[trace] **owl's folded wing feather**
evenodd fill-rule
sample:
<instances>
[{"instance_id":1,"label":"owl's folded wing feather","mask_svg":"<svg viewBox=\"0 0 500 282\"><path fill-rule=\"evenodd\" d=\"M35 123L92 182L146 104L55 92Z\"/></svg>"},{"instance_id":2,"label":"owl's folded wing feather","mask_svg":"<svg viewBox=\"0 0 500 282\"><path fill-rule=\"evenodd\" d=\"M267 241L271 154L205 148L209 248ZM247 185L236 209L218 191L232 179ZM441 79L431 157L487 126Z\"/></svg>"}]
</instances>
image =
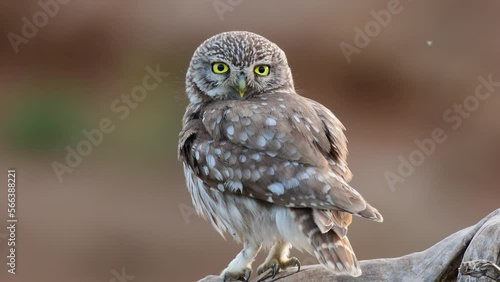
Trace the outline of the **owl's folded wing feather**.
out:
<instances>
[{"instance_id":1,"label":"owl's folded wing feather","mask_svg":"<svg viewBox=\"0 0 500 282\"><path fill-rule=\"evenodd\" d=\"M327 108L316 101L306 98L304 98L314 109L323 126L323 132L317 133L314 134L322 134L328 138L328 144L321 143L321 149L328 160L331 168L340 175L342 175L347 182L351 181L352 174L347 165L346 159L348 154L347 145L347 139L344 133L345 128L338 118Z\"/></svg>"},{"instance_id":2,"label":"owl's folded wing feather","mask_svg":"<svg viewBox=\"0 0 500 282\"><path fill-rule=\"evenodd\" d=\"M306 207L322 209L334 209L362 216L374 220L381 220L380 214L373 208L367 204L360 194L347 184L344 179L336 174L327 166L316 166L269 155L264 151L255 150L243 145L232 142L224 138L214 138L205 130L201 120L195 119L188 122L181 134L179 149L180 158L209 186L220 191L238 194L289 207Z\"/></svg>"}]
</instances>

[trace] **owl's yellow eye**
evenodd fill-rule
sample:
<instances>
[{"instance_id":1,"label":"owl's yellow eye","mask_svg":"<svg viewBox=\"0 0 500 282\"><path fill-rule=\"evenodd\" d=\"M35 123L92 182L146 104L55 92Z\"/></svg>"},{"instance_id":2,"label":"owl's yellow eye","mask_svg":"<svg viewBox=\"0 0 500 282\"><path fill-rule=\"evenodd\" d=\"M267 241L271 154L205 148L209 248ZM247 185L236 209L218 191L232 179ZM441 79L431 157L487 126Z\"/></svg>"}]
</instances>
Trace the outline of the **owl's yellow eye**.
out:
<instances>
[{"instance_id":1,"label":"owl's yellow eye","mask_svg":"<svg viewBox=\"0 0 500 282\"><path fill-rule=\"evenodd\" d=\"M259 65L261 66L256 66L254 70L255 73L261 76L265 76L269 75L270 69L270 67L266 65Z\"/></svg>"},{"instance_id":2,"label":"owl's yellow eye","mask_svg":"<svg viewBox=\"0 0 500 282\"><path fill-rule=\"evenodd\" d=\"M219 62L213 64L212 67L213 72L217 74L222 74L228 72L229 68L227 64Z\"/></svg>"}]
</instances>

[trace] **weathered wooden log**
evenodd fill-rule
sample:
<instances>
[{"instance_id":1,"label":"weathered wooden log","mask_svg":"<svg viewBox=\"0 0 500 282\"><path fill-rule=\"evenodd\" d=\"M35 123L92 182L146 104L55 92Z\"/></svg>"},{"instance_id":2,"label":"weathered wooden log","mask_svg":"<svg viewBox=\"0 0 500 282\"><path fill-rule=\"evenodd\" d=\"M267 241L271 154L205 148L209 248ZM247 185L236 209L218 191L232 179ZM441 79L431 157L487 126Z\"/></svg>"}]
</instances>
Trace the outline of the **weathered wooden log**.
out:
<instances>
[{"instance_id":1,"label":"weathered wooden log","mask_svg":"<svg viewBox=\"0 0 500 282\"><path fill-rule=\"evenodd\" d=\"M476 278L486 277L491 279L495 281L500 281L500 267L493 263L488 261L482 260L476 260L474 261L463 262L459 270L460 274L464 276L470 276Z\"/></svg>"},{"instance_id":2,"label":"weathered wooden log","mask_svg":"<svg viewBox=\"0 0 500 282\"><path fill-rule=\"evenodd\" d=\"M466 228L451 235L424 251L411 254L396 258L365 260L360 262L363 275L356 277L332 274L320 265L303 266L299 273L295 267L278 274L275 278L264 280L268 282L275 281L298 282L312 281L317 282L325 281L332 282L379 281L457 281L461 282L470 281L500 281L500 270L496 264L500 264L500 209L497 209L473 226ZM222 282L221 277L212 275L206 277L198 282ZM252 281L257 281L257 277Z\"/></svg>"}]
</instances>

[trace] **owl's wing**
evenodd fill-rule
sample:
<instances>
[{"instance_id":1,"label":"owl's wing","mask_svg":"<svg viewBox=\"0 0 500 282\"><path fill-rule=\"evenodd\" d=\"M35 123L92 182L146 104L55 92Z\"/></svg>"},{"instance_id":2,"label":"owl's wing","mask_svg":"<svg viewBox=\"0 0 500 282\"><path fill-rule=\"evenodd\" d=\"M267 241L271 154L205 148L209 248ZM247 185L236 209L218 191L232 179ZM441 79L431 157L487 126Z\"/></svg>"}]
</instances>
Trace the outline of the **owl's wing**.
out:
<instances>
[{"instance_id":1,"label":"owl's wing","mask_svg":"<svg viewBox=\"0 0 500 282\"><path fill-rule=\"evenodd\" d=\"M275 112L262 115L246 115L245 109L236 109L231 103L227 103L218 110L206 109L202 119L193 119L185 123L179 148L180 157L207 185L222 192L238 194L289 207L306 207L322 209L334 209L351 213L375 220L381 220L381 216L375 209L368 205L360 194L346 183L344 179L333 171L314 142L328 142L328 138L324 136L325 141L305 133L315 129L310 124L308 129L306 116L299 122L292 116L280 118L280 114L287 115L283 112ZM267 139L266 144L274 144L276 139L281 145L275 151L263 149L260 136ZM280 149L284 147L291 148L291 157L287 157L286 152ZM312 107L305 109L312 111L311 119L317 117ZM277 129L278 120L282 129L286 134ZM232 115L232 111L236 113L238 118ZM316 130L322 132L318 124ZM238 141L244 139L251 142ZM249 124L247 118L251 119Z\"/></svg>"},{"instance_id":2,"label":"owl's wing","mask_svg":"<svg viewBox=\"0 0 500 282\"><path fill-rule=\"evenodd\" d=\"M322 151L325 155L329 162L330 166L337 174L342 175L347 182L351 181L352 174L347 165L346 159L348 154L347 145L347 139L344 133L345 128L338 118L327 108L319 103L311 99L303 98L313 107L323 126L323 132L316 134L322 134L328 138L328 144L323 143L319 144Z\"/></svg>"}]
</instances>

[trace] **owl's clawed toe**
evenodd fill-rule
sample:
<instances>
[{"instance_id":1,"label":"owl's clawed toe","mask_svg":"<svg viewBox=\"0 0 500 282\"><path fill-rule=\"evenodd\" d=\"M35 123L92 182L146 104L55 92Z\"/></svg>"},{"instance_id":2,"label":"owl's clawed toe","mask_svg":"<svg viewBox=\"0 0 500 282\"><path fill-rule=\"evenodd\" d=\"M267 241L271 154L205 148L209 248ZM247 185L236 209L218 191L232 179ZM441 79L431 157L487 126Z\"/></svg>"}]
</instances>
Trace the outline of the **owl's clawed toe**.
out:
<instances>
[{"instance_id":1,"label":"owl's clawed toe","mask_svg":"<svg viewBox=\"0 0 500 282\"><path fill-rule=\"evenodd\" d=\"M273 278L274 278L279 271L279 263L278 259L274 258L271 260L267 261L258 267L257 271L258 275L260 275L271 270L266 276L262 277L263 278L259 281L262 281L270 277Z\"/></svg>"},{"instance_id":2,"label":"owl's clawed toe","mask_svg":"<svg viewBox=\"0 0 500 282\"><path fill-rule=\"evenodd\" d=\"M272 271L267 275L259 281L263 281L268 278L273 278L281 271L293 266L293 267L297 267L297 272L300 271L301 266L300 262L297 258L293 257L285 260L281 260L277 258L273 258L267 261L259 267L257 271L259 275L266 272L271 269Z\"/></svg>"},{"instance_id":3,"label":"owl's clawed toe","mask_svg":"<svg viewBox=\"0 0 500 282\"><path fill-rule=\"evenodd\" d=\"M293 257L289 259L287 267L293 266L297 267L297 272L299 272L301 267L301 263L300 262L297 258Z\"/></svg>"},{"instance_id":4,"label":"owl's clawed toe","mask_svg":"<svg viewBox=\"0 0 500 282\"><path fill-rule=\"evenodd\" d=\"M236 281L241 281L248 282L252 272L251 268L247 267L242 270L243 271L238 271L236 272L228 270L224 270L221 276L223 280L223 282Z\"/></svg>"}]
</instances>

